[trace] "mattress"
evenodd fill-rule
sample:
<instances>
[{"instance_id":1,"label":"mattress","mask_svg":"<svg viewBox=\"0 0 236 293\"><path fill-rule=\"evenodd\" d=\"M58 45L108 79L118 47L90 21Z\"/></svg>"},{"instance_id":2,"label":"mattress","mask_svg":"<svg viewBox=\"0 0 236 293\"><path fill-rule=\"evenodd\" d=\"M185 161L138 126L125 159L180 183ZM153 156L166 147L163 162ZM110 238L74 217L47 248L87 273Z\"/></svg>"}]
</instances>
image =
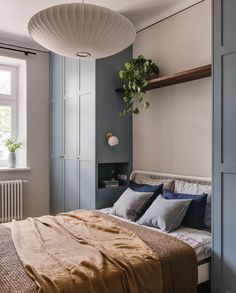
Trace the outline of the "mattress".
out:
<instances>
[{"instance_id":1,"label":"mattress","mask_svg":"<svg viewBox=\"0 0 236 293\"><path fill-rule=\"evenodd\" d=\"M190 228L182 226L174 231L167 234L174 237L175 237L191 246L194 250L196 254L198 262L198 282L199 284L209 280L210 278L210 268L211 248L211 244L212 240L211 233L207 231ZM154 231L158 231L164 233L166 233L157 228L145 226L146 228ZM104 213L109 214L112 208L107 208L99 210ZM121 220L128 221L128 220L123 218L117 217ZM134 222L130 222L135 225L140 225Z\"/></svg>"}]
</instances>

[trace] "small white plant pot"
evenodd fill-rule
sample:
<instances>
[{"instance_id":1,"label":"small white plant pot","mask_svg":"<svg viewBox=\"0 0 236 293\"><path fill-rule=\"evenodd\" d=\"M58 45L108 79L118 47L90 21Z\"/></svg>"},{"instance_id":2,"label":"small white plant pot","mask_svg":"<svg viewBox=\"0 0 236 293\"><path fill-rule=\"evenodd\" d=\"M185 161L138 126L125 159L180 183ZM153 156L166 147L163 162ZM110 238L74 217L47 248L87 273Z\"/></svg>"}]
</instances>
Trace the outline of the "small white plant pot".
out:
<instances>
[{"instance_id":1,"label":"small white plant pot","mask_svg":"<svg viewBox=\"0 0 236 293\"><path fill-rule=\"evenodd\" d=\"M15 152L9 152L8 157L8 167L11 168L15 168L16 166L16 156Z\"/></svg>"}]
</instances>

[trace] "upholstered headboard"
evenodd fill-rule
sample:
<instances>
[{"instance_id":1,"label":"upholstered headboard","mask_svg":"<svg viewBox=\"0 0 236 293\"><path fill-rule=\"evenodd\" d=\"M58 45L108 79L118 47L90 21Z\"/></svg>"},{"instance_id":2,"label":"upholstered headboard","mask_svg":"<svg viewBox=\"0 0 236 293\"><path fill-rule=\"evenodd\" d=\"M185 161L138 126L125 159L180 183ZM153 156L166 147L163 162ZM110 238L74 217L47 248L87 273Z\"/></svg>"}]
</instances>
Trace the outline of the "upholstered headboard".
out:
<instances>
[{"instance_id":1,"label":"upholstered headboard","mask_svg":"<svg viewBox=\"0 0 236 293\"><path fill-rule=\"evenodd\" d=\"M131 173L130 178L130 180L132 180L138 183L142 183L142 178L148 178L146 177L153 179L179 179L187 182L203 184L204 185L211 185L211 178L203 177L198 177L182 175L170 174L153 172L147 171L135 170Z\"/></svg>"}]
</instances>

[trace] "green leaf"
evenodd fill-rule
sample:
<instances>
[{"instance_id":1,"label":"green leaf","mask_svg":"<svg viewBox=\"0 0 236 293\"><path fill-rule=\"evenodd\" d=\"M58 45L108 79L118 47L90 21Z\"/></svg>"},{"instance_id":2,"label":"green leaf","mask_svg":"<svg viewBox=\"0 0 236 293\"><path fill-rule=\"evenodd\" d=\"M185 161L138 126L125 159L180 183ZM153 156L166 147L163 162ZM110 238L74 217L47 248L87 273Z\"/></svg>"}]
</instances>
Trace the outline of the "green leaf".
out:
<instances>
[{"instance_id":1,"label":"green leaf","mask_svg":"<svg viewBox=\"0 0 236 293\"><path fill-rule=\"evenodd\" d=\"M128 70L130 70L131 64L127 62L127 63L124 64L124 67Z\"/></svg>"},{"instance_id":2,"label":"green leaf","mask_svg":"<svg viewBox=\"0 0 236 293\"><path fill-rule=\"evenodd\" d=\"M139 96L138 101L140 104L142 102L143 98L142 96Z\"/></svg>"},{"instance_id":3,"label":"green leaf","mask_svg":"<svg viewBox=\"0 0 236 293\"><path fill-rule=\"evenodd\" d=\"M119 71L119 77L122 79L124 79L124 75L123 71Z\"/></svg>"},{"instance_id":4,"label":"green leaf","mask_svg":"<svg viewBox=\"0 0 236 293\"><path fill-rule=\"evenodd\" d=\"M134 113L132 114L139 114L139 109L136 107L135 107L132 112Z\"/></svg>"},{"instance_id":5,"label":"green leaf","mask_svg":"<svg viewBox=\"0 0 236 293\"><path fill-rule=\"evenodd\" d=\"M144 109L148 109L150 105L151 104L147 101L145 102L144 103Z\"/></svg>"},{"instance_id":6,"label":"green leaf","mask_svg":"<svg viewBox=\"0 0 236 293\"><path fill-rule=\"evenodd\" d=\"M131 100L130 99L128 96L124 96L123 99L124 102L127 103Z\"/></svg>"}]
</instances>

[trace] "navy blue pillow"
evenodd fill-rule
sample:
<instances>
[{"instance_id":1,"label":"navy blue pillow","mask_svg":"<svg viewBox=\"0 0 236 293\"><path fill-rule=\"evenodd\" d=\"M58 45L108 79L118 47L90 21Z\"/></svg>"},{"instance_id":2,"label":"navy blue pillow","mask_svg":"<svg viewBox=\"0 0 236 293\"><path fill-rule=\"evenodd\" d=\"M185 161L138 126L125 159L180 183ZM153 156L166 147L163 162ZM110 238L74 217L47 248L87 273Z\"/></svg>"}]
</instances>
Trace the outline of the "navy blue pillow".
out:
<instances>
[{"instance_id":1,"label":"navy blue pillow","mask_svg":"<svg viewBox=\"0 0 236 293\"><path fill-rule=\"evenodd\" d=\"M182 225L189 227L198 229L202 229L204 225L204 219L206 207L207 199L207 194L197 195L188 194L180 193L173 193L166 190L164 192L164 197L167 199L177 199L175 200L182 199L191 199L191 202L187 212L183 220Z\"/></svg>"},{"instance_id":2,"label":"navy blue pillow","mask_svg":"<svg viewBox=\"0 0 236 293\"><path fill-rule=\"evenodd\" d=\"M143 184L139 184L131 180L129 184L129 187L133 190L137 192L159 192L158 195L162 192L163 186L163 184L156 185L152 186L154 185Z\"/></svg>"},{"instance_id":3,"label":"navy blue pillow","mask_svg":"<svg viewBox=\"0 0 236 293\"><path fill-rule=\"evenodd\" d=\"M163 184L156 185L152 186L154 185L143 184L139 184L131 180L129 184L129 187L133 190L137 192L154 192L150 199L148 201L143 208L140 215L141 217L145 211L150 207L153 202L157 197L160 193L161 195L163 191Z\"/></svg>"}]
</instances>

